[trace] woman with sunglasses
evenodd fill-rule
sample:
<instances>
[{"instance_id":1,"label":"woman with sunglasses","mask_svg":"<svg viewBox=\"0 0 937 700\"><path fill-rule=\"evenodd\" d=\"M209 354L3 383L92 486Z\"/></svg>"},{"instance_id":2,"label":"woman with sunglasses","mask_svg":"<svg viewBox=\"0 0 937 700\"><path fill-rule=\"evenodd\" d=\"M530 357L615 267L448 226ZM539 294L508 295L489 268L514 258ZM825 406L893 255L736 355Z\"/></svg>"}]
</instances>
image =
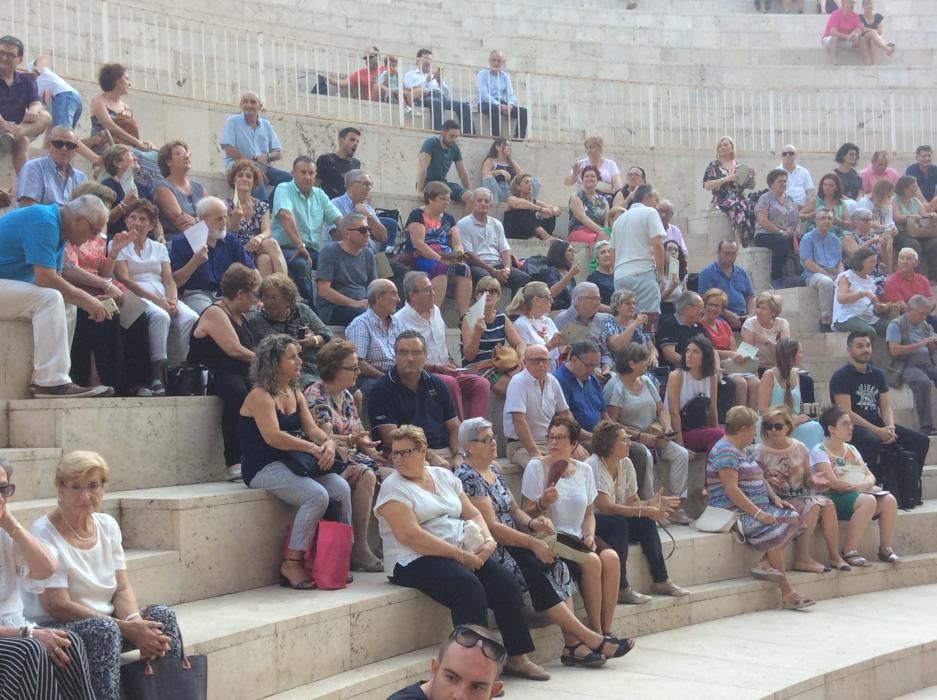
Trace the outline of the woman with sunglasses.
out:
<instances>
[{"instance_id":1,"label":"woman with sunglasses","mask_svg":"<svg viewBox=\"0 0 937 700\"><path fill-rule=\"evenodd\" d=\"M299 378L302 366L299 344L288 335L270 335L258 343L250 371L252 387L239 411L239 432L242 456L242 474L244 482L250 488L265 489L278 498L298 508L280 569L280 585L298 590L311 590L317 586L307 576L303 565L308 547L316 536L317 528L331 501L338 502L341 522L350 523L352 509L350 487L340 474L342 464L336 462L335 442L317 426L299 387ZM305 452L316 459L320 475L312 477L301 473L296 462L288 456L287 452Z\"/></svg>"},{"instance_id":2,"label":"woman with sunglasses","mask_svg":"<svg viewBox=\"0 0 937 700\"><path fill-rule=\"evenodd\" d=\"M396 469L383 483L374 508L383 542L384 569L392 584L419 590L450 610L453 625L486 625L489 606L494 613L508 656L503 673L533 680L548 680L550 675L527 657L535 648L523 612L523 598L520 585L510 572L491 557L498 547L483 517L465 494L461 482L450 470L426 465L427 440L422 428L403 424L391 432L391 458Z\"/></svg>"},{"instance_id":3,"label":"woman with sunglasses","mask_svg":"<svg viewBox=\"0 0 937 700\"><path fill-rule=\"evenodd\" d=\"M37 627L24 618L21 586L53 576L56 562L47 547L20 524L8 509L8 502L15 492L15 486L11 481L14 467L0 457L0 667L3 671L3 690L12 698L31 698L37 700L58 700L63 697L79 700L94 700L94 692L90 684L90 674L84 646L80 638L73 632ZM29 573L21 578L17 575L21 570Z\"/></svg>"},{"instance_id":4,"label":"woman with sunglasses","mask_svg":"<svg viewBox=\"0 0 937 700\"><path fill-rule=\"evenodd\" d=\"M812 573L826 573L831 568L816 561L809 554L814 532L819 521L824 539L826 543L832 567L845 571L851 570L839 553L838 538L838 523L834 504L827 496L815 495L812 491L825 489L828 485L826 478L819 474L812 474L810 467L809 448L793 436L794 420L789 408L784 405L774 405L763 411L761 421L761 442L753 447L753 455L764 473L764 478L778 497L791 504L803 519L805 529L798 537L795 549L794 570Z\"/></svg>"},{"instance_id":5,"label":"woman with sunglasses","mask_svg":"<svg viewBox=\"0 0 937 700\"><path fill-rule=\"evenodd\" d=\"M594 504L598 494L592 470L587 464L573 458L573 452L579 446L580 427L573 419L558 415L550 423L547 435L548 453L545 459L532 459L525 468L522 483L523 509L531 517L548 516L556 529L559 540L579 553L578 561L563 559L577 581L584 602L589 627L615 644L620 642L612 633L615 609L618 602L620 578L620 560L616 551L596 538L596 523ZM626 643L614 655L622 656L633 648L634 640L622 640Z\"/></svg>"}]
</instances>

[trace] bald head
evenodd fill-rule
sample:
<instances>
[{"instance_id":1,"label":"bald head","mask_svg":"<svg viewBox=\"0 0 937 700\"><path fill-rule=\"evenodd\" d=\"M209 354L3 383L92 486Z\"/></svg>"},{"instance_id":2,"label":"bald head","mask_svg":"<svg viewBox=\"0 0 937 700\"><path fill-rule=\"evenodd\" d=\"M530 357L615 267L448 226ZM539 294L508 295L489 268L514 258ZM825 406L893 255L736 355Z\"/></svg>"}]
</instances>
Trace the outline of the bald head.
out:
<instances>
[{"instance_id":1,"label":"bald head","mask_svg":"<svg viewBox=\"0 0 937 700\"><path fill-rule=\"evenodd\" d=\"M241 95L240 102L240 106L241 110L248 119L256 118L262 108L262 103L258 93L251 91L246 91Z\"/></svg>"}]
</instances>

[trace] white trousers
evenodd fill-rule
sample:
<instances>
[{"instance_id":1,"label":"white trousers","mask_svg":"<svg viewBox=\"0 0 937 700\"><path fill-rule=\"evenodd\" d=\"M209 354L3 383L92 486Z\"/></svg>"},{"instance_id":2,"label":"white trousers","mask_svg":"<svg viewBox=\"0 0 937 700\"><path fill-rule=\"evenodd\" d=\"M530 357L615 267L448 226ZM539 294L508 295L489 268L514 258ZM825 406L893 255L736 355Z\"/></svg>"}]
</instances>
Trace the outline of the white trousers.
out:
<instances>
[{"instance_id":1,"label":"white trousers","mask_svg":"<svg viewBox=\"0 0 937 700\"><path fill-rule=\"evenodd\" d=\"M674 441L667 441L658 451L657 469L659 478L658 485L664 487L670 494L686 498L687 494L689 463L689 453L685 448ZM642 445L647 452L648 465L652 464L650 452L647 447Z\"/></svg>"},{"instance_id":2,"label":"white trousers","mask_svg":"<svg viewBox=\"0 0 937 700\"><path fill-rule=\"evenodd\" d=\"M70 357L66 305L60 291L24 282L2 279L0 283L0 320L28 320L32 321L34 346L33 357L33 383L43 387L59 386L70 382Z\"/></svg>"},{"instance_id":3,"label":"white trousers","mask_svg":"<svg viewBox=\"0 0 937 700\"><path fill-rule=\"evenodd\" d=\"M831 323L833 311L835 286L834 280L822 273L813 273L809 281L807 286L811 288L817 289L818 293L820 314L820 319L821 323Z\"/></svg>"},{"instance_id":4,"label":"white trousers","mask_svg":"<svg viewBox=\"0 0 937 700\"><path fill-rule=\"evenodd\" d=\"M149 323L150 359L154 362L168 359L168 365L172 367L180 365L186 360L192 331L199 317L194 311L181 301L177 302L178 313L173 317L166 311L149 300L144 299L146 306L145 314Z\"/></svg>"}]
</instances>

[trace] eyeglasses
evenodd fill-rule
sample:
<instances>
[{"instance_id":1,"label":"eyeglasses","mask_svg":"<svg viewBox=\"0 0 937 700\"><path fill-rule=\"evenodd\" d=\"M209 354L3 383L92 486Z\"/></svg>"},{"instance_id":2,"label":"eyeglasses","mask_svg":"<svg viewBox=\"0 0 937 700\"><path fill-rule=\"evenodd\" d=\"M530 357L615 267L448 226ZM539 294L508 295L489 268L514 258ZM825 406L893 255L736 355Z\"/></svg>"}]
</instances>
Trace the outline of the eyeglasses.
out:
<instances>
[{"instance_id":1,"label":"eyeglasses","mask_svg":"<svg viewBox=\"0 0 937 700\"><path fill-rule=\"evenodd\" d=\"M471 439L470 442L482 444L493 444L496 440L495 436L489 436L487 437Z\"/></svg>"},{"instance_id":2,"label":"eyeglasses","mask_svg":"<svg viewBox=\"0 0 937 700\"><path fill-rule=\"evenodd\" d=\"M359 227L352 227L344 229L347 231L355 231L362 234L370 234L370 228L366 226L361 226Z\"/></svg>"},{"instance_id":3,"label":"eyeglasses","mask_svg":"<svg viewBox=\"0 0 937 700\"><path fill-rule=\"evenodd\" d=\"M763 426L766 430L774 430L778 431L785 430L788 426L784 423L764 423Z\"/></svg>"},{"instance_id":4,"label":"eyeglasses","mask_svg":"<svg viewBox=\"0 0 937 700\"><path fill-rule=\"evenodd\" d=\"M546 437L547 442L561 442L565 440L569 440L569 435L565 434L548 434Z\"/></svg>"},{"instance_id":5,"label":"eyeglasses","mask_svg":"<svg viewBox=\"0 0 937 700\"><path fill-rule=\"evenodd\" d=\"M77 484L72 484L64 487L64 489L74 496L78 496L83 492L87 492L91 494L97 494L103 490L103 483L99 482L93 482L84 486Z\"/></svg>"},{"instance_id":6,"label":"eyeglasses","mask_svg":"<svg viewBox=\"0 0 937 700\"><path fill-rule=\"evenodd\" d=\"M434 293L435 289L432 286L421 289L416 289L412 290L412 293L421 294L430 294Z\"/></svg>"},{"instance_id":7,"label":"eyeglasses","mask_svg":"<svg viewBox=\"0 0 937 700\"><path fill-rule=\"evenodd\" d=\"M498 642L484 636L465 626L457 626L450 635L449 639L454 641L463 647L469 649L480 646L483 654L488 659L497 663L501 663L506 657L506 650L504 646Z\"/></svg>"},{"instance_id":8,"label":"eyeglasses","mask_svg":"<svg viewBox=\"0 0 937 700\"><path fill-rule=\"evenodd\" d=\"M782 151L782 156L792 156L797 154L793 151L784 151L783 153Z\"/></svg>"},{"instance_id":9,"label":"eyeglasses","mask_svg":"<svg viewBox=\"0 0 937 700\"><path fill-rule=\"evenodd\" d=\"M5 483L0 486L0 496L5 498L9 498L13 496L15 492L15 484L11 483Z\"/></svg>"},{"instance_id":10,"label":"eyeglasses","mask_svg":"<svg viewBox=\"0 0 937 700\"><path fill-rule=\"evenodd\" d=\"M582 365L586 368L590 370L594 370L598 367L600 363L590 363L586 362L580 358L577 358Z\"/></svg>"},{"instance_id":11,"label":"eyeglasses","mask_svg":"<svg viewBox=\"0 0 937 700\"><path fill-rule=\"evenodd\" d=\"M549 362L549 358L528 358L526 360L527 364L545 364Z\"/></svg>"},{"instance_id":12,"label":"eyeglasses","mask_svg":"<svg viewBox=\"0 0 937 700\"><path fill-rule=\"evenodd\" d=\"M64 148L70 151L76 150L78 148L78 144L74 142L58 139L57 139L50 142L53 147L57 149L62 149Z\"/></svg>"},{"instance_id":13,"label":"eyeglasses","mask_svg":"<svg viewBox=\"0 0 937 700\"><path fill-rule=\"evenodd\" d=\"M392 459L401 458L406 458L419 451L419 448L407 448L399 450L391 450L390 455Z\"/></svg>"},{"instance_id":14,"label":"eyeglasses","mask_svg":"<svg viewBox=\"0 0 937 700\"><path fill-rule=\"evenodd\" d=\"M374 184L370 181L366 181L360 180L351 184L357 184L362 186L366 188L371 188Z\"/></svg>"},{"instance_id":15,"label":"eyeglasses","mask_svg":"<svg viewBox=\"0 0 937 700\"><path fill-rule=\"evenodd\" d=\"M19 58L19 54L15 52L4 51L0 51L0 58L5 59L15 59Z\"/></svg>"},{"instance_id":16,"label":"eyeglasses","mask_svg":"<svg viewBox=\"0 0 937 700\"><path fill-rule=\"evenodd\" d=\"M343 366L339 367L343 370L351 372L356 374L361 372L359 371L361 371L360 365L354 365L349 367Z\"/></svg>"}]
</instances>

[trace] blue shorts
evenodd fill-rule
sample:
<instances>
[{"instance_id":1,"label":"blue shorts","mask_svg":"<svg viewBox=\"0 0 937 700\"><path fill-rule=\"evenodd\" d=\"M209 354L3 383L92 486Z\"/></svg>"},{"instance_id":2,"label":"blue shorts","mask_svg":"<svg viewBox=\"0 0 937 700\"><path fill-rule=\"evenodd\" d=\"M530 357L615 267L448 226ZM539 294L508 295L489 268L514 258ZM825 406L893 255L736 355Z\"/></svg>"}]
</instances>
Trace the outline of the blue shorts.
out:
<instances>
[{"instance_id":1,"label":"blue shorts","mask_svg":"<svg viewBox=\"0 0 937 700\"><path fill-rule=\"evenodd\" d=\"M53 98L51 107L52 123L52 127L65 127L69 129L75 129L82 114L82 101L80 95L74 92L67 91L60 93Z\"/></svg>"}]
</instances>

